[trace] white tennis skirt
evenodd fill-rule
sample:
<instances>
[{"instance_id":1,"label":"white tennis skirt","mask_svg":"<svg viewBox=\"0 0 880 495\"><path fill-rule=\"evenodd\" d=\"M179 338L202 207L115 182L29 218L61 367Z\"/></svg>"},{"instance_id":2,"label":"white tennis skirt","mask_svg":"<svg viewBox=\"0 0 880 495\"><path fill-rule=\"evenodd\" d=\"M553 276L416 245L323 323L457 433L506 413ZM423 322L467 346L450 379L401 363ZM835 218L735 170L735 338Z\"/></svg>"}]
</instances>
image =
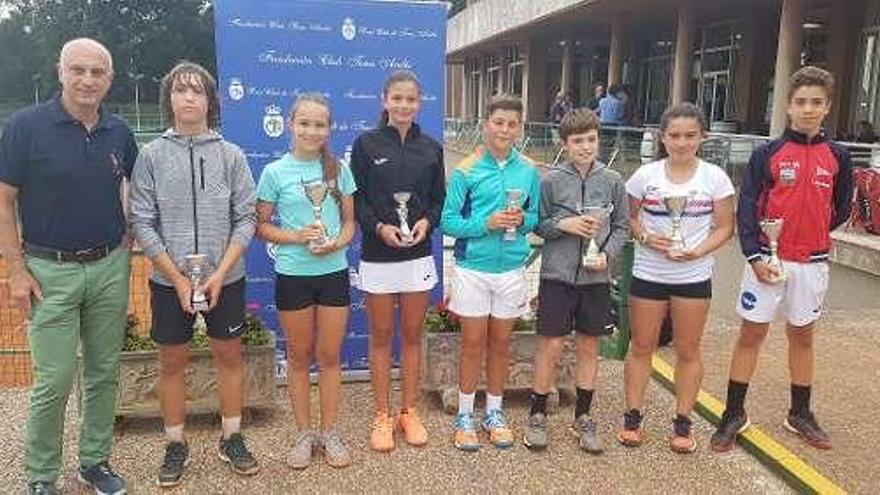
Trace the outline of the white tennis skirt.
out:
<instances>
[{"instance_id":1,"label":"white tennis skirt","mask_svg":"<svg viewBox=\"0 0 880 495\"><path fill-rule=\"evenodd\" d=\"M432 255L421 258L399 262L373 262L361 261L359 271L359 288L364 292L378 294L384 294L408 292L422 292L430 290L435 286L438 280L435 264Z\"/></svg>"}]
</instances>

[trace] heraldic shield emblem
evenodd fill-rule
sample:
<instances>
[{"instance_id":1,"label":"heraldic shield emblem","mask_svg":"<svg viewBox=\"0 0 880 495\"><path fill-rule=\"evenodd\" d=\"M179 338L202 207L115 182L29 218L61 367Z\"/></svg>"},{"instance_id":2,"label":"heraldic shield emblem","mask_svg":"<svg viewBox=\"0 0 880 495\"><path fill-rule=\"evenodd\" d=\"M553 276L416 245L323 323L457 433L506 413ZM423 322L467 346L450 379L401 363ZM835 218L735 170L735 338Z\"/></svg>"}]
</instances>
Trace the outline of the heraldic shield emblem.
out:
<instances>
[{"instance_id":1,"label":"heraldic shield emblem","mask_svg":"<svg viewBox=\"0 0 880 495\"><path fill-rule=\"evenodd\" d=\"M284 131L284 120L282 116L280 107L275 105L271 105L265 108L266 113L263 118L263 129L267 136L274 139L280 137Z\"/></svg>"},{"instance_id":2,"label":"heraldic shield emblem","mask_svg":"<svg viewBox=\"0 0 880 495\"><path fill-rule=\"evenodd\" d=\"M241 79L237 78L232 78L228 90L228 94L230 98L234 101L238 101L242 99L245 95L245 90L243 85Z\"/></svg>"},{"instance_id":3,"label":"heraldic shield emblem","mask_svg":"<svg viewBox=\"0 0 880 495\"><path fill-rule=\"evenodd\" d=\"M353 40L356 36L356 27L352 18L345 18L342 25L341 30L342 35L345 40L349 41Z\"/></svg>"}]
</instances>

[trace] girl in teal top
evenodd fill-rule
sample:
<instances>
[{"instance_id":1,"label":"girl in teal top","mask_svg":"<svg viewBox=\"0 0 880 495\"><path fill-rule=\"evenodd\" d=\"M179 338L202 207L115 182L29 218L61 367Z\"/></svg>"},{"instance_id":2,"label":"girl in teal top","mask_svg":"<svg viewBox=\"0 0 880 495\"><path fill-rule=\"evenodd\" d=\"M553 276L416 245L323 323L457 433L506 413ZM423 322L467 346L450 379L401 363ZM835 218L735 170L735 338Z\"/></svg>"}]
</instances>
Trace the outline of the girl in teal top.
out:
<instances>
[{"instance_id":1,"label":"girl in teal top","mask_svg":"<svg viewBox=\"0 0 880 495\"><path fill-rule=\"evenodd\" d=\"M302 469L310 465L313 447L323 447L327 464L338 468L350 464L351 456L336 426L341 378L340 353L347 326L350 302L346 249L353 237L356 227L352 195L357 187L347 166L338 162L330 153L328 144L331 121L329 103L320 94L305 94L298 97L291 111L289 126L293 139L292 150L282 158L267 165L260 178L258 188L258 234L268 242L276 244L276 303L280 322L286 336L288 356L288 389L298 430L288 462L294 468ZM321 426L319 434L311 429L309 374L313 356L317 356L321 405ZM272 218L277 212L279 225L272 224Z\"/></svg>"}]
</instances>

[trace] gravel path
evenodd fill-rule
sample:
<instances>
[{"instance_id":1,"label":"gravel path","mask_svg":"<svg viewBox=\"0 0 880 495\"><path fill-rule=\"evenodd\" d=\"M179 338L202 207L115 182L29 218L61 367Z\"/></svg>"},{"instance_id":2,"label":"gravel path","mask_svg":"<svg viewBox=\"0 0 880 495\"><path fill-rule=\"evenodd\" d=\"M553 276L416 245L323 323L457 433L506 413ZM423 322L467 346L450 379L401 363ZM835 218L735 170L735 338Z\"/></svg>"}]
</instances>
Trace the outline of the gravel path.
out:
<instances>
[{"instance_id":1,"label":"gravel path","mask_svg":"<svg viewBox=\"0 0 880 495\"><path fill-rule=\"evenodd\" d=\"M263 465L263 472L252 478L237 478L216 459L216 443L220 425L210 417L192 418L187 430L193 458L183 486L163 492L153 482L163 451L160 420L125 420L118 424L112 465L127 477L132 493L192 493L202 494L265 493L377 493L556 492L684 493L789 493L787 486L741 449L724 456L711 454L705 446L711 427L700 419L695 422L700 449L695 455L683 457L670 452L666 443L673 406L672 396L656 384L650 385L647 427L652 440L638 451L617 446L612 437L622 406L619 390L622 368L619 362L604 362L600 371L602 382L593 413L600 422L608 450L603 456L589 456L578 451L567 429L572 414L570 405L551 418L551 447L544 453L531 453L519 444L506 452L487 447L472 455L455 450L451 444L451 417L441 413L438 398L428 396L423 414L432 437L429 445L420 449L402 446L388 455L368 451L367 438L371 412L370 390L366 382L345 385L341 429L346 433L355 458L354 466L339 471L323 464L321 459L303 472L294 472L284 465L285 453L291 445L293 433L289 408L281 388L276 412L256 414L244 428L251 446ZM3 438L10 439L9 446L0 450L0 464L12 467L0 473L0 491L17 493L24 484L21 443L26 413L27 392L20 390L0 391L0 414L5 420L0 427ZM66 493L87 493L74 478L76 434L70 427L75 424L76 408L68 409L68 432L65 438L64 473L58 485ZM506 400L510 415L516 426L525 425L527 408L524 394L514 394Z\"/></svg>"}]
</instances>

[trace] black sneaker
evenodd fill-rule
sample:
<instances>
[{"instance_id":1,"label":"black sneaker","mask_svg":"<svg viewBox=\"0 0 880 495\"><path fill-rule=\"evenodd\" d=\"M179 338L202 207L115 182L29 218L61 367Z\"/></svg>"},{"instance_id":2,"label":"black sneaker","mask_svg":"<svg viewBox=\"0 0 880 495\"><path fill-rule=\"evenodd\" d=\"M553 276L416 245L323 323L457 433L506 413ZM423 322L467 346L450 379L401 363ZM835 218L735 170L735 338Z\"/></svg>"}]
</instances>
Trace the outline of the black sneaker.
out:
<instances>
[{"instance_id":1,"label":"black sneaker","mask_svg":"<svg viewBox=\"0 0 880 495\"><path fill-rule=\"evenodd\" d=\"M744 432L750 425L747 417L744 412L740 413L731 413L725 410L715 432L712 435L710 439L710 446L714 452L726 452L731 450L734 446L738 434Z\"/></svg>"},{"instance_id":2,"label":"black sneaker","mask_svg":"<svg viewBox=\"0 0 880 495\"><path fill-rule=\"evenodd\" d=\"M188 447L185 443L179 442L170 442L166 444L164 459L159 471L158 480L158 485L164 488L176 486L180 483L185 469L189 462Z\"/></svg>"},{"instance_id":3,"label":"black sneaker","mask_svg":"<svg viewBox=\"0 0 880 495\"><path fill-rule=\"evenodd\" d=\"M80 481L88 485L94 490L97 495L122 495L126 494L126 484L125 480L111 469L107 461L103 461L88 467L81 466L78 473Z\"/></svg>"},{"instance_id":4,"label":"black sneaker","mask_svg":"<svg viewBox=\"0 0 880 495\"><path fill-rule=\"evenodd\" d=\"M28 495L57 495L60 493L57 489L54 483L45 481L37 481L28 483Z\"/></svg>"},{"instance_id":5,"label":"black sneaker","mask_svg":"<svg viewBox=\"0 0 880 495\"><path fill-rule=\"evenodd\" d=\"M260 469L256 460L246 447L243 436L239 433L234 433L227 439L221 438L219 442L219 458L230 465L231 469L237 474L242 475L252 475L257 473Z\"/></svg>"},{"instance_id":6,"label":"black sneaker","mask_svg":"<svg viewBox=\"0 0 880 495\"><path fill-rule=\"evenodd\" d=\"M790 431L800 436L810 445L819 449L831 449L830 439L828 435L818 424L812 412L807 410L807 412L794 414L790 412L784 423L784 427Z\"/></svg>"}]
</instances>

